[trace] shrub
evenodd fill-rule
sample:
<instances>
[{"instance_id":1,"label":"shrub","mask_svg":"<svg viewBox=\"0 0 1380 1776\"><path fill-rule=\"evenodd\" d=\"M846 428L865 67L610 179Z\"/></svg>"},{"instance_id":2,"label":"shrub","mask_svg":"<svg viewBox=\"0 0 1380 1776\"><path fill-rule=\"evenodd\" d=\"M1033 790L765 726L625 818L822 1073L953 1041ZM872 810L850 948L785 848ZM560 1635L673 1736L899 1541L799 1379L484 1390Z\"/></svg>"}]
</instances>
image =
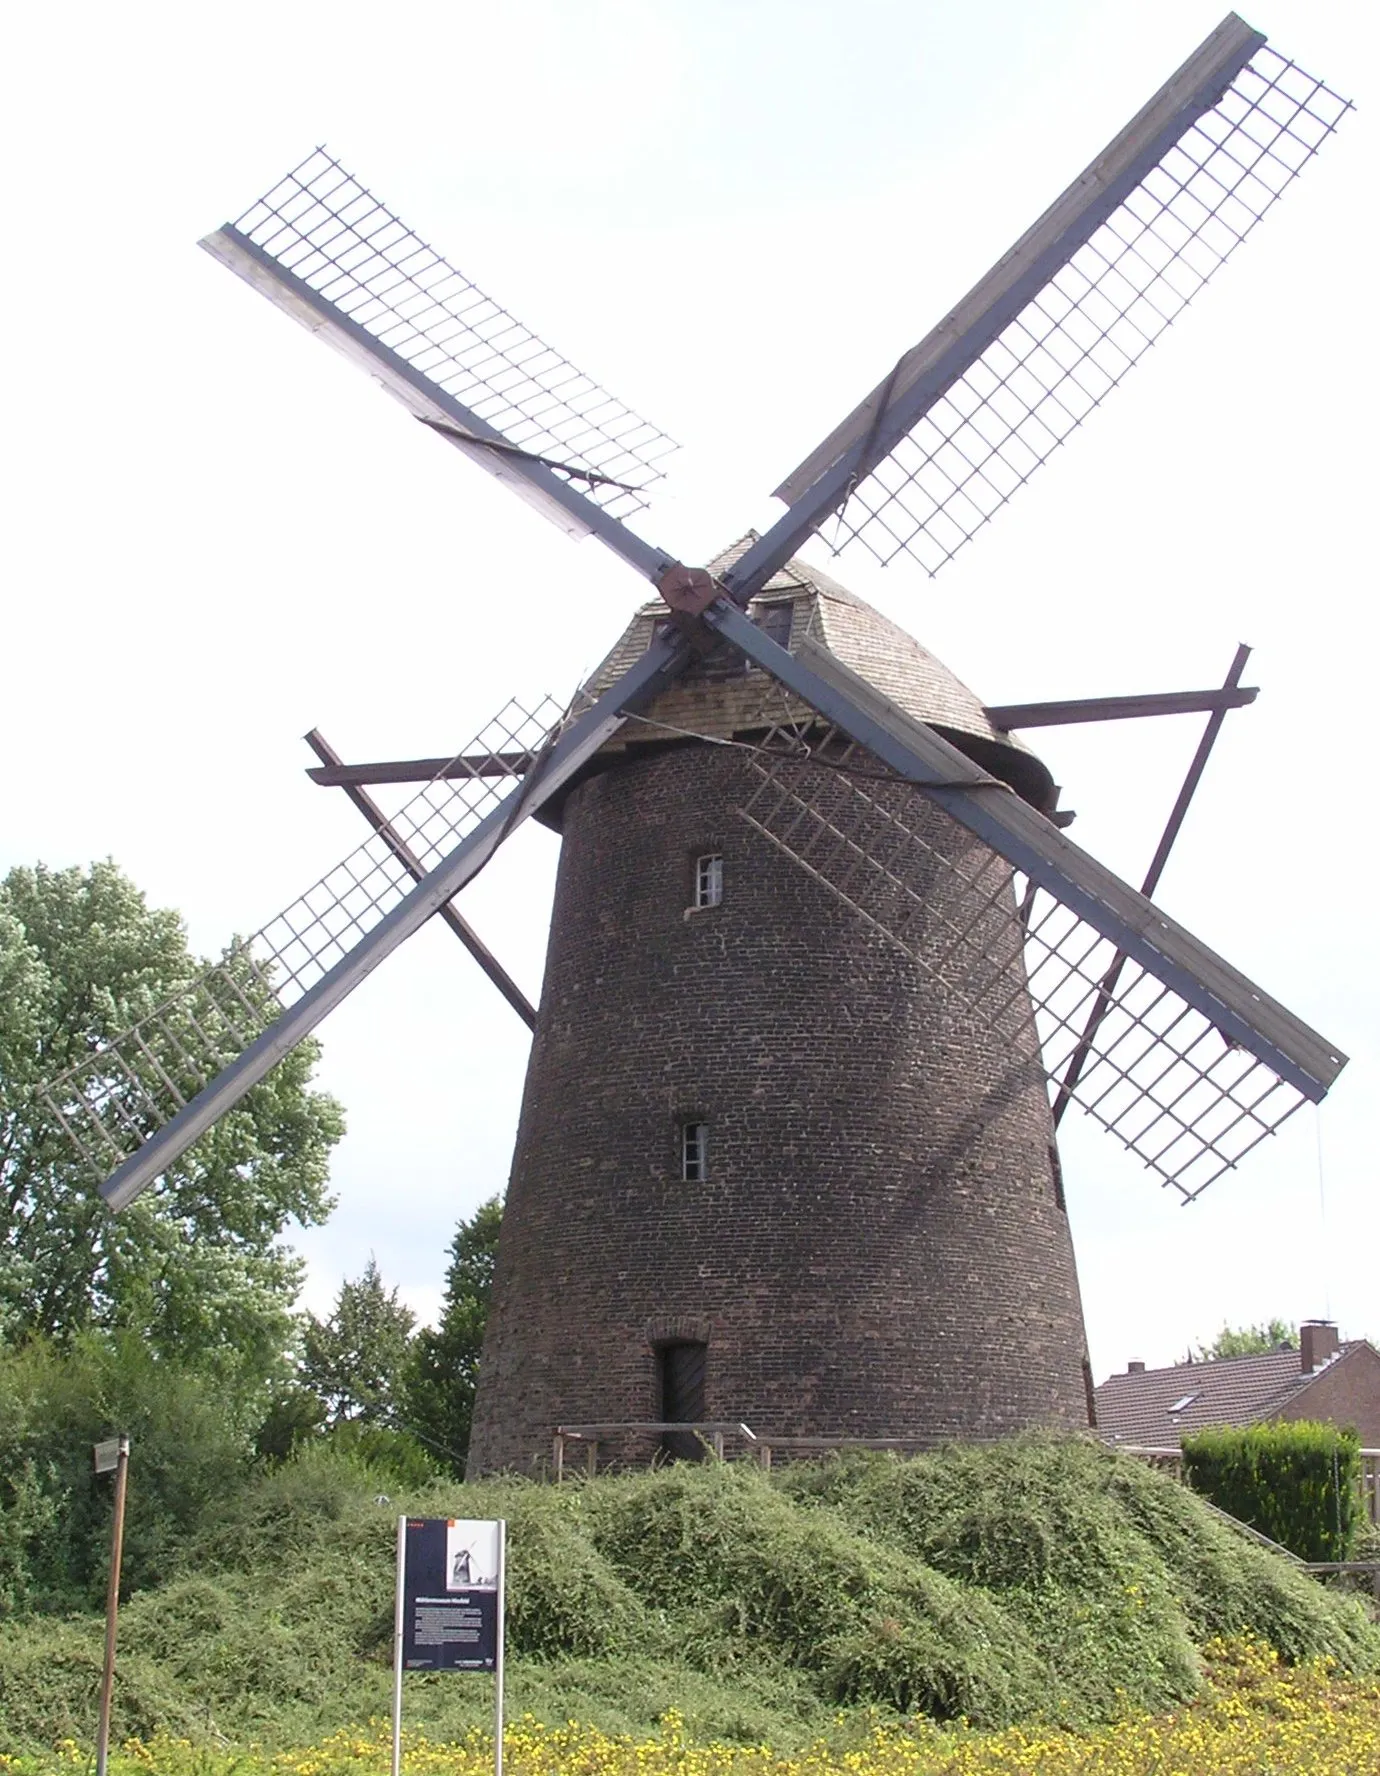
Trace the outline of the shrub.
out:
<instances>
[{"instance_id":1,"label":"shrub","mask_svg":"<svg viewBox=\"0 0 1380 1776\"><path fill-rule=\"evenodd\" d=\"M388 1711L396 1515L504 1517L509 1521L510 1716L593 1721L611 1732L643 1733L674 1708L695 1736L800 1747L824 1730L866 1738L870 1723L893 1712L998 1723L1037 1717L1071 1727L1167 1707L1198 1692L1201 1647L1215 1634L1251 1632L1293 1661L1322 1657L1358 1674L1380 1668L1380 1635L1361 1600L1341 1595L1234 1533L1184 1487L1086 1439L1029 1438L989 1448L953 1447L908 1463L885 1457L785 1467L769 1478L754 1467L691 1464L555 1487L513 1478L400 1488L375 1465L324 1440L248 1480L184 1541L172 1572L122 1608L115 1737L156 1731L285 1747ZM102 1628L96 1611L65 1621L16 1617L0 1623L0 1748L38 1748L64 1736L90 1742ZM407 1720L430 1737L463 1735L486 1720L492 1697L486 1682L420 1673L407 1679Z\"/></svg>"},{"instance_id":2,"label":"shrub","mask_svg":"<svg viewBox=\"0 0 1380 1776\"><path fill-rule=\"evenodd\" d=\"M1359 1525L1360 1456L1357 1433L1319 1423L1277 1421L1261 1425L1207 1429L1184 1439L1185 1474L1190 1485L1217 1506L1308 1561L1341 1561L1349 1559Z\"/></svg>"}]
</instances>

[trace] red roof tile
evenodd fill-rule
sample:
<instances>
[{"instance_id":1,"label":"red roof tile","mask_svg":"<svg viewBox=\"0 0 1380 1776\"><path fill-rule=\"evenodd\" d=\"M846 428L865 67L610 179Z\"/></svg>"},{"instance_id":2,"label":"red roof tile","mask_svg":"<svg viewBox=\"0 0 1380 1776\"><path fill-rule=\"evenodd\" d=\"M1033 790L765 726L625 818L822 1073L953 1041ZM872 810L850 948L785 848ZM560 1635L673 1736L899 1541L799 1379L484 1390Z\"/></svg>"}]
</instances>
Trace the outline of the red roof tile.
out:
<instances>
[{"instance_id":1,"label":"red roof tile","mask_svg":"<svg viewBox=\"0 0 1380 1776\"><path fill-rule=\"evenodd\" d=\"M1322 1369L1301 1373L1299 1350L1278 1350L1262 1354L1114 1375L1095 1390L1099 1435L1118 1442L1149 1447L1178 1447L1182 1436L1207 1426L1248 1424L1272 1417L1310 1385ZM1346 1341L1329 1364L1366 1341Z\"/></svg>"}]
</instances>

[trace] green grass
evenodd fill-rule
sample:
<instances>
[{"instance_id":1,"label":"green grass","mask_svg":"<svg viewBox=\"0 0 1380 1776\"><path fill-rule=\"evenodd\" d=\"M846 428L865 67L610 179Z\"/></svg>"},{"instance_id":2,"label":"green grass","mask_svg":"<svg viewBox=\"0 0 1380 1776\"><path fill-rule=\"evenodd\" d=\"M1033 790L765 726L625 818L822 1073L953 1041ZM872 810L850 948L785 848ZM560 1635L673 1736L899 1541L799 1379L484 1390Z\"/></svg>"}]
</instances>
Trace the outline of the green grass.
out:
<instances>
[{"instance_id":1,"label":"green grass","mask_svg":"<svg viewBox=\"0 0 1380 1776\"><path fill-rule=\"evenodd\" d=\"M844 1710L921 1713L991 1725L1039 1717L1077 1725L1175 1705L1199 1686L1198 1646L1215 1635L1253 1631L1292 1661L1323 1653L1356 1673L1380 1669L1380 1633L1361 1602L1327 1589L1226 1529L1174 1482L1085 1440L1027 1438L989 1448L957 1447L908 1462L875 1455L786 1468L770 1479L747 1465L675 1467L556 1487L515 1480L439 1485L377 1505L378 1475L320 1451L256 1480L181 1556L170 1580L131 1599L122 1610L116 1736L168 1733L277 1746L308 1743L344 1724L388 1712L396 1513L507 1517L509 1524L509 1709L553 1722L575 1717L611 1730L645 1733L668 1708L680 1709L693 1736L798 1746ZM94 1615L0 1623L0 1747L19 1751L92 1736L102 1625ZM489 1680L448 1675L407 1679L407 1719L428 1734L454 1736L488 1717Z\"/></svg>"}]
</instances>

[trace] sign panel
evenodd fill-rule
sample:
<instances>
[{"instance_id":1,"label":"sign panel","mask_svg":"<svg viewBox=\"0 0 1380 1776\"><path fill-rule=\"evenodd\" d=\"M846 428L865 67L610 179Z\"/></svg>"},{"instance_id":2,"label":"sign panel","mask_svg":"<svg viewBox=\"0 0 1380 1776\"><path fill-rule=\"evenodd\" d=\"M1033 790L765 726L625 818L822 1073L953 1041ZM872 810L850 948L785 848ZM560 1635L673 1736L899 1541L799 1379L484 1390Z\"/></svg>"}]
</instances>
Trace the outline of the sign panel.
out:
<instances>
[{"instance_id":1,"label":"sign panel","mask_svg":"<svg viewBox=\"0 0 1380 1776\"><path fill-rule=\"evenodd\" d=\"M98 1475L116 1470L125 1439L121 1436L98 1443L93 1446L93 1471Z\"/></svg>"},{"instance_id":2,"label":"sign panel","mask_svg":"<svg viewBox=\"0 0 1380 1776\"><path fill-rule=\"evenodd\" d=\"M499 1594L501 1574L501 1538L499 1521L407 1518L404 1526L402 1589L402 1669L409 1671L469 1670L495 1671L499 1660Z\"/></svg>"}]
</instances>

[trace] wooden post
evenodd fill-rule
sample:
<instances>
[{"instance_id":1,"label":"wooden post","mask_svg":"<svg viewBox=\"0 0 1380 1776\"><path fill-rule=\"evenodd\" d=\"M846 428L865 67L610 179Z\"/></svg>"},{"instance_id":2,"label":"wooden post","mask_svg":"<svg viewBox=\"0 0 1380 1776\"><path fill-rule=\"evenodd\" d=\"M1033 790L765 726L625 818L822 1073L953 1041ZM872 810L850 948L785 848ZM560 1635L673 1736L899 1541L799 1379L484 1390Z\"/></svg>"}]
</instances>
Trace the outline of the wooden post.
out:
<instances>
[{"instance_id":1,"label":"wooden post","mask_svg":"<svg viewBox=\"0 0 1380 1776\"><path fill-rule=\"evenodd\" d=\"M555 1482L559 1484L563 1479L565 1437L559 1428L553 1435L553 1470Z\"/></svg>"},{"instance_id":2,"label":"wooden post","mask_svg":"<svg viewBox=\"0 0 1380 1776\"><path fill-rule=\"evenodd\" d=\"M111 1554L107 1593L105 1643L96 1753L96 1776L106 1776L112 1701L129 1448L129 1436L121 1434L115 1441L114 1461L115 1483ZM110 1448L109 1443L95 1446L94 1455L96 1472L109 1471L108 1461Z\"/></svg>"}]
</instances>

